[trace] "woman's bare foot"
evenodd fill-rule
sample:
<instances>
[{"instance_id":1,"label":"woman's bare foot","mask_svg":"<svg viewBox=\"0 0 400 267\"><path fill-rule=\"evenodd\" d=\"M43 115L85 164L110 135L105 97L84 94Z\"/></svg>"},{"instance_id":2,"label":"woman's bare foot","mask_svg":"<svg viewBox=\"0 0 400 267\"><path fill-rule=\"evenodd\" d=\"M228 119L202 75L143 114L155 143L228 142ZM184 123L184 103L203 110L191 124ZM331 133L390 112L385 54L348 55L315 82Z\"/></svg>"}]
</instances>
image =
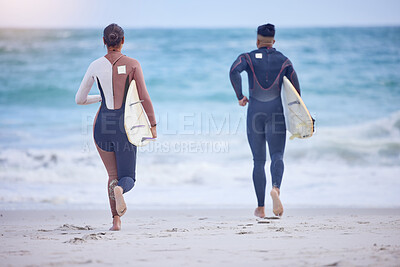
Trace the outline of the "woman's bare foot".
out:
<instances>
[{"instance_id":1,"label":"woman's bare foot","mask_svg":"<svg viewBox=\"0 0 400 267\"><path fill-rule=\"evenodd\" d=\"M265 216L265 208L263 207L257 207L254 212L254 215L257 217L264 218Z\"/></svg>"},{"instance_id":2,"label":"woman's bare foot","mask_svg":"<svg viewBox=\"0 0 400 267\"><path fill-rule=\"evenodd\" d=\"M274 187L273 187L270 193L271 196L273 201L273 213L277 216L282 216L283 212L283 206L281 202L279 197L280 193L280 191L278 188Z\"/></svg>"},{"instance_id":3,"label":"woman's bare foot","mask_svg":"<svg viewBox=\"0 0 400 267\"><path fill-rule=\"evenodd\" d=\"M121 221L119 216L114 216L113 219L113 226L108 230L113 231L119 231L121 228Z\"/></svg>"},{"instance_id":4,"label":"woman's bare foot","mask_svg":"<svg viewBox=\"0 0 400 267\"><path fill-rule=\"evenodd\" d=\"M123 191L122 187L118 186L115 186L114 189L114 193L116 204L116 208L117 212L120 217L124 215L127 209L125 201L123 195Z\"/></svg>"}]
</instances>

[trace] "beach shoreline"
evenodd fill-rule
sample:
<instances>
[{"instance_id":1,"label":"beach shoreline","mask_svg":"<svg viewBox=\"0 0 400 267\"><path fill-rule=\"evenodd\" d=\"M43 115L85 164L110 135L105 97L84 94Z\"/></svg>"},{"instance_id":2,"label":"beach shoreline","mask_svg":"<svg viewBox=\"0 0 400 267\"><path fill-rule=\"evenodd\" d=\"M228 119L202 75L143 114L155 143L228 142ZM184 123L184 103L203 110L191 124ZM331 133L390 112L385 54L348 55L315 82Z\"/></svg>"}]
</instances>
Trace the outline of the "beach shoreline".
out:
<instances>
[{"instance_id":1,"label":"beach shoreline","mask_svg":"<svg viewBox=\"0 0 400 267\"><path fill-rule=\"evenodd\" d=\"M276 266L396 266L400 261L400 208L288 208L281 219L270 217L258 219L252 215L253 209L195 209L137 210L128 206L128 212L122 219L122 230L118 232L107 231L112 221L109 210L0 210L1 243L0 258L3 266L72 266L85 264L91 266L249 266L261 264Z\"/></svg>"}]
</instances>

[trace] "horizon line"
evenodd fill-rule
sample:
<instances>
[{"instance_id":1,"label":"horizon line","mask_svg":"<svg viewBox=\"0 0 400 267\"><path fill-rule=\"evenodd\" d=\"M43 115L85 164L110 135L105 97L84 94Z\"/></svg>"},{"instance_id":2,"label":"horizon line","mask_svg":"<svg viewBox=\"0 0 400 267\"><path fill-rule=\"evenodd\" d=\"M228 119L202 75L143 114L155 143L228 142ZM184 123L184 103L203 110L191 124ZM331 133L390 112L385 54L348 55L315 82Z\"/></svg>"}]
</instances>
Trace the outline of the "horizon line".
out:
<instances>
[{"instance_id":1,"label":"horizon line","mask_svg":"<svg viewBox=\"0 0 400 267\"><path fill-rule=\"evenodd\" d=\"M178 30L193 29L200 30L204 29L209 30L237 29L252 29L254 26L215 26L217 27L209 26L128 26L123 29L131 30L154 29L159 30L166 29L164 30L174 29ZM286 25L277 27L277 28L282 29L296 29L325 28L369 28L400 27L400 22L399 24L395 24L367 25L363 24L355 25L313 25L291 26ZM103 26L97 26L81 27L81 28L74 26L57 27L35 26L0 26L0 30L80 30L94 30L103 29Z\"/></svg>"}]
</instances>

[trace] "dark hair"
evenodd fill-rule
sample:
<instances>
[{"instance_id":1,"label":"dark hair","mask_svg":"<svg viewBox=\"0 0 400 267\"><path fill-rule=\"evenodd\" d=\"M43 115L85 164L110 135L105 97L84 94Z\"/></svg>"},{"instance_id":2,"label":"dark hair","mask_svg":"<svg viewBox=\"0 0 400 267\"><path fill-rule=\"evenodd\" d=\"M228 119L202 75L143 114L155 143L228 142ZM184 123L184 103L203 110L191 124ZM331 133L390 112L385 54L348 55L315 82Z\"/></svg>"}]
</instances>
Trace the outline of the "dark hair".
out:
<instances>
[{"instance_id":1,"label":"dark hair","mask_svg":"<svg viewBox=\"0 0 400 267\"><path fill-rule=\"evenodd\" d=\"M108 47L112 47L119 46L121 43L122 39L124 36L124 30L118 25L114 23L113 23L109 25L104 29L103 35L105 42Z\"/></svg>"},{"instance_id":2,"label":"dark hair","mask_svg":"<svg viewBox=\"0 0 400 267\"><path fill-rule=\"evenodd\" d=\"M257 30L257 34L267 37L274 37L275 35L275 26L272 24L268 24L270 23L259 26Z\"/></svg>"}]
</instances>

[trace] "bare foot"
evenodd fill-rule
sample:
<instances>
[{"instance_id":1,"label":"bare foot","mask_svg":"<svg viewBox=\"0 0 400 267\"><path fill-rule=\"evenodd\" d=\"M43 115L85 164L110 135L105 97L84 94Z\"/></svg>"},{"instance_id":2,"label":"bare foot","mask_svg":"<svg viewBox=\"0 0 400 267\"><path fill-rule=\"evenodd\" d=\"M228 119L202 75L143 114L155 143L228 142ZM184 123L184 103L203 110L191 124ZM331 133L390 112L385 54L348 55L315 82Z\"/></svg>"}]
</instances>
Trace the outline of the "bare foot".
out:
<instances>
[{"instance_id":1,"label":"bare foot","mask_svg":"<svg viewBox=\"0 0 400 267\"><path fill-rule=\"evenodd\" d=\"M273 213L277 216L282 216L283 212L283 206L281 202L279 197L280 193L280 191L278 188L274 187L273 188L270 193L271 196L273 201Z\"/></svg>"},{"instance_id":2,"label":"bare foot","mask_svg":"<svg viewBox=\"0 0 400 267\"><path fill-rule=\"evenodd\" d=\"M124 200L123 194L123 190L122 187L118 186L115 186L114 189L114 193L116 204L116 209L119 216L123 216L125 213L127 209L126 204Z\"/></svg>"},{"instance_id":3,"label":"bare foot","mask_svg":"<svg viewBox=\"0 0 400 267\"><path fill-rule=\"evenodd\" d=\"M113 219L113 226L108 230L113 231L119 231L121 228L121 221L119 216L114 216Z\"/></svg>"},{"instance_id":4,"label":"bare foot","mask_svg":"<svg viewBox=\"0 0 400 267\"><path fill-rule=\"evenodd\" d=\"M265 208L263 207L257 207L254 212L254 215L257 217L264 218L265 216Z\"/></svg>"}]
</instances>

